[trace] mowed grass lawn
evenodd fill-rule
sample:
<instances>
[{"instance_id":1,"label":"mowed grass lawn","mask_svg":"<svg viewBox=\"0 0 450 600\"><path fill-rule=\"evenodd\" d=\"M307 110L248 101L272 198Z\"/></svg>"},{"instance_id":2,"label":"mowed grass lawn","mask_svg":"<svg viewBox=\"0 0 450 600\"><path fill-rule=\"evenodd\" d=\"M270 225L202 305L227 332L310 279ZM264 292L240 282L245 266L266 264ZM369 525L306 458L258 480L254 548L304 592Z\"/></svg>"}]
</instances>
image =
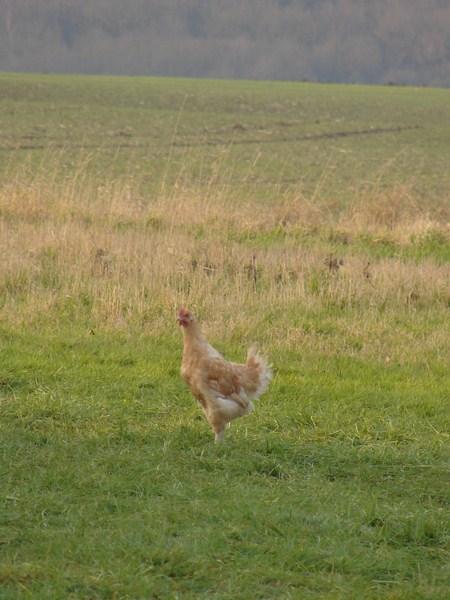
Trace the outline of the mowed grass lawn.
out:
<instances>
[{"instance_id":1,"label":"mowed grass lawn","mask_svg":"<svg viewBox=\"0 0 450 600\"><path fill-rule=\"evenodd\" d=\"M319 598L448 599L450 578L450 373L450 206L445 154L449 149L446 90L146 79L1 75L0 272L0 598L223 599ZM232 424L222 445L214 445L213 436L179 374L181 339L174 312L181 302L195 308L213 345L234 361L243 360L248 346L256 340L273 363L274 381L251 415Z\"/></svg>"}]
</instances>

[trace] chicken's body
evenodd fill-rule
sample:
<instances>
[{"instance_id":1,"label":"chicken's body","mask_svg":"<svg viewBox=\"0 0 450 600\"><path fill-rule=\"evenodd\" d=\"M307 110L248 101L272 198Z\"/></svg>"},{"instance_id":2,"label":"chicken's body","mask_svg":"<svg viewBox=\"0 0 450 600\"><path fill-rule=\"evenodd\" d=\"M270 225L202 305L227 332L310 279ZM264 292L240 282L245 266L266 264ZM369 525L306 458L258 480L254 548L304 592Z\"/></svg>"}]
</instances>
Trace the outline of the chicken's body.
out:
<instances>
[{"instance_id":1,"label":"chicken's body","mask_svg":"<svg viewBox=\"0 0 450 600\"><path fill-rule=\"evenodd\" d=\"M259 355L253 347L248 351L246 364L238 364L226 361L221 354L210 345L202 334L199 324L190 312L185 309L181 309L178 316L178 320L183 330L184 343L181 375L189 386L193 394L200 404L207 420L214 431L216 441L222 441L226 425L231 421L252 411L254 407L252 401L256 399L266 390L271 378L271 371L265 359Z\"/></svg>"}]
</instances>

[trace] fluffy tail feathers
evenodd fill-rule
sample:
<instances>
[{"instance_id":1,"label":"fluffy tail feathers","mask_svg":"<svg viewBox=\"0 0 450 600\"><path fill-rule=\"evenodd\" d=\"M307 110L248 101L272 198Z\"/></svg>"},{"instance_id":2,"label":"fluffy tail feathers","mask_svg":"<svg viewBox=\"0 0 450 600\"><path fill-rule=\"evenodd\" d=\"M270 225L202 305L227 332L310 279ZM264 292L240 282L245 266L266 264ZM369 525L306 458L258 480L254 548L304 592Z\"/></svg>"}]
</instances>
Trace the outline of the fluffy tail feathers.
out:
<instances>
[{"instance_id":1,"label":"fluffy tail feathers","mask_svg":"<svg viewBox=\"0 0 450 600\"><path fill-rule=\"evenodd\" d=\"M254 345L249 348L247 355L246 365L248 368L256 371L258 378L256 389L252 395L253 399L255 399L262 395L267 389L272 378L272 370L266 358L259 354L257 347Z\"/></svg>"}]
</instances>

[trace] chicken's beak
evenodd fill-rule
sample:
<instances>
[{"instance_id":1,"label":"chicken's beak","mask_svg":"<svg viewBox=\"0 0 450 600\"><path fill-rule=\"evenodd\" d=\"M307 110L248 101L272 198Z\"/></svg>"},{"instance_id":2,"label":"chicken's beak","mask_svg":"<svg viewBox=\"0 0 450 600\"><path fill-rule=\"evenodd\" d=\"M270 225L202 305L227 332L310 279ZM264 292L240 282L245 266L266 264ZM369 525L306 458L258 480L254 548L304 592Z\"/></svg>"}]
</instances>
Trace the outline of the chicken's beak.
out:
<instances>
[{"instance_id":1,"label":"chicken's beak","mask_svg":"<svg viewBox=\"0 0 450 600\"><path fill-rule=\"evenodd\" d=\"M177 316L177 321L180 326L187 327L189 324L190 319L189 314L184 309L180 309Z\"/></svg>"},{"instance_id":2,"label":"chicken's beak","mask_svg":"<svg viewBox=\"0 0 450 600\"><path fill-rule=\"evenodd\" d=\"M177 321L179 326L187 326L188 322L187 322L186 318L180 315L177 316Z\"/></svg>"}]
</instances>

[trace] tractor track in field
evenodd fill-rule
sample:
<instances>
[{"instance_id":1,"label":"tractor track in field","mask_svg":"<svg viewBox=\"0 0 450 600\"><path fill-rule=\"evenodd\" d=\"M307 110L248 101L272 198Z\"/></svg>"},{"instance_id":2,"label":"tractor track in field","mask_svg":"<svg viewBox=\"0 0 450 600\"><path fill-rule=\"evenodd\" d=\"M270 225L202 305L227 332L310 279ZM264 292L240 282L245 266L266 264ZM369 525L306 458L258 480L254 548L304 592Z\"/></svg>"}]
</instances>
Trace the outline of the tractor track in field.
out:
<instances>
[{"instance_id":1,"label":"tractor track in field","mask_svg":"<svg viewBox=\"0 0 450 600\"><path fill-rule=\"evenodd\" d=\"M207 140L203 142L192 143L176 142L172 145L179 147L210 146L232 144L259 144L293 142L304 142L325 139L330 139L369 135L378 135L388 133L395 133L412 130L419 129L419 125L408 126L387 128L373 128L361 130L338 131L334 132L326 132L314 134L308 134L292 137L285 136L281 137L267 137L267 139L257 138L238 139L234 138L230 140Z\"/></svg>"},{"instance_id":2,"label":"tractor track in field","mask_svg":"<svg viewBox=\"0 0 450 600\"><path fill-rule=\"evenodd\" d=\"M288 136L260 138L242 138L232 137L228 139L209 139L198 141L174 141L165 147L189 148L228 145L242 145L278 143L291 143L343 138L360 136L379 135L393 133L399 133L419 129L420 125L394 127L361 129L362 130L348 130L307 134L298 136ZM73 149L85 149L112 148L116 149L127 148L150 148L153 144L139 142L135 143L130 142L114 144L99 144L60 142L46 144L38 143L28 143L22 144L18 143L9 145L0 145L0 151L38 150L51 148L56 149L70 148ZM162 145L159 140L155 140L155 144L160 149Z\"/></svg>"}]
</instances>

